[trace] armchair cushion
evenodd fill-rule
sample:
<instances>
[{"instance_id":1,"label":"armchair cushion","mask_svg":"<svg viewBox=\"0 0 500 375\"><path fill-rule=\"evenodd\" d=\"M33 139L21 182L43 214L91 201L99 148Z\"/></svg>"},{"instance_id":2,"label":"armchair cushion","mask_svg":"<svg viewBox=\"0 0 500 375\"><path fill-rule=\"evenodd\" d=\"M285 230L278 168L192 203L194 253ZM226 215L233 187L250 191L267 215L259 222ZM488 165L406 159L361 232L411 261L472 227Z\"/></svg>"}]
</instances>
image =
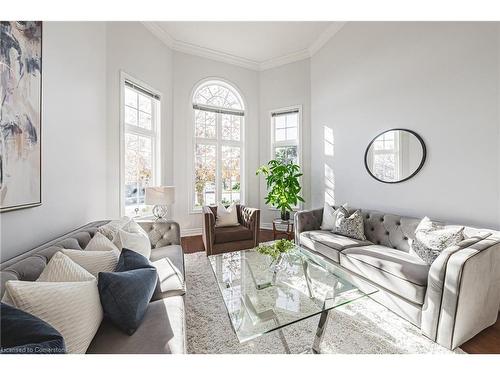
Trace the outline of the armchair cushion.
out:
<instances>
[{"instance_id":1,"label":"armchair cushion","mask_svg":"<svg viewBox=\"0 0 500 375\"><path fill-rule=\"evenodd\" d=\"M252 239L254 233L249 229L241 225L237 226L227 227L217 227L215 230L215 243L217 244L237 241L248 240Z\"/></svg>"}]
</instances>

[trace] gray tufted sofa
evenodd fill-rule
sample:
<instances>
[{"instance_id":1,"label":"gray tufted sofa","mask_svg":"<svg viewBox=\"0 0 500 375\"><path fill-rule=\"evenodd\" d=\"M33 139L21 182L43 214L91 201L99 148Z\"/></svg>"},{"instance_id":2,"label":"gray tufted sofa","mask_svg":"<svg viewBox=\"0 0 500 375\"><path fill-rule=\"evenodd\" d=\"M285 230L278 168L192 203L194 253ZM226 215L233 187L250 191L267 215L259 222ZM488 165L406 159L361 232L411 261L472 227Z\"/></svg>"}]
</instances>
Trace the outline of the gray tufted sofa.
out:
<instances>
[{"instance_id":1,"label":"gray tufted sofa","mask_svg":"<svg viewBox=\"0 0 500 375\"><path fill-rule=\"evenodd\" d=\"M496 322L500 303L500 233L493 230L465 227L466 239L456 246L445 249L430 267L410 251L410 243L420 219L367 210L360 210L363 214L366 241L356 240L326 231L319 230L322 220L323 208L295 213L295 238L296 242L347 270L354 283L362 288L367 285L376 285L380 291L371 297L420 328L422 333L430 339L449 349L455 348Z\"/></svg>"},{"instance_id":2,"label":"gray tufted sofa","mask_svg":"<svg viewBox=\"0 0 500 375\"><path fill-rule=\"evenodd\" d=\"M174 354L187 353L186 340L185 311L184 301L185 287L184 277L185 273L183 252L180 243L180 228L176 222L167 221L161 222L137 221L148 233L152 247L150 260L157 269L159 277L158 284L143 321L137 331L131 337L122 332L106 320L103 321L86 353L99 354L135 354ZM0 265L0 291L2 297L5 291L5 283L9 280L18 280L35 281L39 276L47 263L54 254L63 248L83 250L95 233L98 227L109 221L96 221L29 251ZM174 273L168 263L174 264L182 274Z\"/></svg>"}]
</instances>

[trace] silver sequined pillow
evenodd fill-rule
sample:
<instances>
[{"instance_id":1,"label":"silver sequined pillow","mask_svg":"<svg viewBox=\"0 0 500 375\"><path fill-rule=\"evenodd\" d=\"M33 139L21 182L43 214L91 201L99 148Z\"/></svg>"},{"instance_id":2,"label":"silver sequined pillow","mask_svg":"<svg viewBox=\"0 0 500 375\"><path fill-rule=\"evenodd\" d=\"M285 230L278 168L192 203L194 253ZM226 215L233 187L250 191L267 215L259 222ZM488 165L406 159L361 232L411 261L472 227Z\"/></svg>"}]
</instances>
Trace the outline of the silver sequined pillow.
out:
<instances>
[{"instance_id":1,"label":"silver sequined pillow","mask_svg":"<svg viewBox=\"0 0 500 375\"><path fill-rule=\"evenodd\" d=\"M432 222L428 217L424 217L415 231L415 238L412 242L411 247L412 252L422 259L427 264L431 265L444 249L457 244L464 239L464 227L456 227L446 226Z\"/></svg>"},{"instance_id":2,"label":"silver sequined pillow","mask_svg":"<svg viewBox=\"0 0 500 375\"><path fill-rule=\"evenodd\" d=\"M364 233L364 226L363 217L360 211L358 209L348 217L345 212L341 211L337 214L336 223L335 233L343 235L352 238L360 240L366 240Z\"/></svg>"}]
</instances>

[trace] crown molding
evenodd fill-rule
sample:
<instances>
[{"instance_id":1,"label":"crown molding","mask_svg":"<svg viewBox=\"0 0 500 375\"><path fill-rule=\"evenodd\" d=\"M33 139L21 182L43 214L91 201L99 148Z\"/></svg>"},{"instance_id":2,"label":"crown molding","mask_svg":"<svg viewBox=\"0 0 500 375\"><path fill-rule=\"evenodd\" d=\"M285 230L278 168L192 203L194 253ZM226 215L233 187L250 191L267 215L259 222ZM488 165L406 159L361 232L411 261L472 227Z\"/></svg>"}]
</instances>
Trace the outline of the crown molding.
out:
<instances>
[{"instance_id":1,"label":"crown molding","mask_svg":"<svg viewBox=\"0 0 500 375\"><path fill-rule=\"evenodd\" d=\"M260 70L260 64L256 61L248 59L227 53L188 43L176 40L175 40L172 48L177 51L202 57L242 67L253 70Z\"/></svg>"},{"instance_id":2,"label":"crown molding","mask_svg":"<svg viewBox=\"0 0 500 375\"><path fill-rule=\"evenodd\" d=\"M261 71L266 70L284 65L306 59L310 57L310 53L308 49L305 49L275 58L264 61L259 64L259 70Z\"/></svg>"},{"instance_id":3,"label":"crown molding","mask_svg":"<svg viewBox=\"0 0 500 375\"><path fill-rule=\"evenodd\" d=\"M323 47L328 41L346 25L346 22L336 22L331 25L323 31L315 42L311 44L309 48L309 52L310 58Z\"/></svg>"},{"instance_id":4,"label":"crown molding","mask_svg":"<svg viewBox=\"0 0 500 375\"><path fill-rule=\"evenodd\" d=\"M165 44L172 49L175 41L170 35L155 22L147 22L143 21L145 22L141 22L150 32L158 38Z\"/></svg>"},{"instance_id":5,"label":"crown molding","mask_svg":"<svg viewBox=\"0 0 500 375\"><path fill-rule=\"evenodd\" d=\"M282 56L271 59L261 62L249 59L223 52L181 41L175 39L155 22L142 22L143 25L154 35L170 48L177 51L218 61L242 67L253 70L260 71L266 70L306 59L311 57L329 41L347 22L336 23L329 26L309 48L298 51Z\"/></svg>"}]
</instances>

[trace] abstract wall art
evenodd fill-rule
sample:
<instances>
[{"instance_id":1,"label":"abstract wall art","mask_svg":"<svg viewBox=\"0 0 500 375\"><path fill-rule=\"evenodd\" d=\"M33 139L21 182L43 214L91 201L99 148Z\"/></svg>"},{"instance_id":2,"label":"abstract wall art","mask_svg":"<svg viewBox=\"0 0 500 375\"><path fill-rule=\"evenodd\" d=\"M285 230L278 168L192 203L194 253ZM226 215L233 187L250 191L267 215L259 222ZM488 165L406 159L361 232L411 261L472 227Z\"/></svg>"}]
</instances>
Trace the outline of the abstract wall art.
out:
<instances>
[{"instance_id":1,"label":"abstract wall art","mask_svg":"<svg viewBox=\"0 0 500 375\"><path fill-rule=\"evenodd\" d=\"M41 204L41 131L42 87L42 21L0 21L0 212L36 206Z\"/></svg>"}]
</instances>

